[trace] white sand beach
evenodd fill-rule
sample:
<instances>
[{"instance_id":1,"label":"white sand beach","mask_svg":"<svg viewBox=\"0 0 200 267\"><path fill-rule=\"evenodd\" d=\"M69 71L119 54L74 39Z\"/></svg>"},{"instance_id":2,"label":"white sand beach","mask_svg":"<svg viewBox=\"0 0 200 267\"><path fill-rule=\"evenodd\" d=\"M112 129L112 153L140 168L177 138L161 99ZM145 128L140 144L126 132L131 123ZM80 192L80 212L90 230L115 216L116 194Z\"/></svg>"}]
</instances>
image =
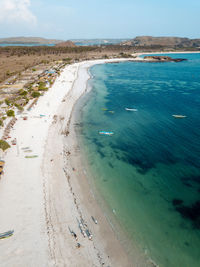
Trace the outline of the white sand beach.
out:
<instances>
[{"instance_id":1,"label":"white sand beach","mask_svg":"<svg viewBox=\"0 0 200 267\"><path fill-rule=\"evenodd\" d=\"M14 229L14 234L9 238L0 240L0 266L24 267L31 266L132 266L121 246L103 215L90 191L86 176L78 162L79 152L76 144L73 124L71 123L71 116L75 103L86 90L87 80L89 79L88 68L93 65L108 62L118 62L128 59L116 59L112 60L101 60L76 63L65 68L55 83L44 96L40 97L37 104L29 111L24 111L29 120L23 120L22 115L17 115L17 121L10 134L12 138L16 138L18 144L10 148L3 156L5 162L5 173L0 180L0 233ZM82 228L87 229L94 235L92 241L81 234L78 222L82 219L86 225ZM77 241L70 232L69 228L77 234ZM98 225L92 221L91 215L98 219ZM81 247L77 249L77 243L80 243ZM24 156L31 156L29 159Z\"/></svg>"}]
</instances>

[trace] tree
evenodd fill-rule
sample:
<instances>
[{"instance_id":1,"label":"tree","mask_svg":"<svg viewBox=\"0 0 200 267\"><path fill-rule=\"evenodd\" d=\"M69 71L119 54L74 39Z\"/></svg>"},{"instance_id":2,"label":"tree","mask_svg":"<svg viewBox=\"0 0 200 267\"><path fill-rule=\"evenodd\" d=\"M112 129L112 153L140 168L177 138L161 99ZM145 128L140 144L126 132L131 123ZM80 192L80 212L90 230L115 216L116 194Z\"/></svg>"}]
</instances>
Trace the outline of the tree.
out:
<instances>
[{"instance_id":1,"label":"tree","mask_svg":"<svg viewBox=\"0 0 200 267\"><path fill-rule=\"evenodd\" d=\"M14 110L8 110L6 113L8 117L12 117L13 116L14 118L15 114Z\"/></svg>"},{"instance_id":2,"label":"tree","mask_svg":"<svg viewBox=\"0 0 200 267\"><path fill-rule=\"evenodd\" d=\"M10 148L10 145L4 140L0 140L0 149L2 149L4 151L9 148Z\"/></svg>"},{"instance_id":3,"label":"tree","mask_svg":"<svg viewBox=\"0 0 200 267\"><path fill-rule=\"evenodd\" d=\"M36 98L40 96L41 95L40 92L35 91L30 95L35 98Z\"/></svg>"}]
</instances>

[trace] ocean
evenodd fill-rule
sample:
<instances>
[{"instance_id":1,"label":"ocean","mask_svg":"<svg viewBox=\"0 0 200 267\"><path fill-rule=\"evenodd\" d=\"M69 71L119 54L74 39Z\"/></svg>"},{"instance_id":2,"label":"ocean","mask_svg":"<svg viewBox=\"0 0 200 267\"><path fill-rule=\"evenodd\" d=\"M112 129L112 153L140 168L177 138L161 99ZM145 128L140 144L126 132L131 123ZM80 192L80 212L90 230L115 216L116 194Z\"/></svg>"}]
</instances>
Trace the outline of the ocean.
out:
<instances>
[{"instance_id":1,"label":"ocean","mask_svg":"<svg viewBox=\"0 0 200 267\"><path fill-rule=\"evenodd\" d=\"M82 153L87 161L91 174L92 182L99 193L104 204L109 211L109 219L114 226L116 221L122 231L115 230L131 257L135 248L159 266L182 267L197 267L200 263L200 54L173 54L172 57L178 57L187 58L187 61L176 63L172 62L156 63L129 62L95 65L90 70L92 77L88 85L92 87L91 92L81 99L81 112L78 138L80 139ZM114 135L100 135L98 131L112 131ZM183 115L187 117L180 119L176 118L171 115Z\"/></svg>"}]
</instances>

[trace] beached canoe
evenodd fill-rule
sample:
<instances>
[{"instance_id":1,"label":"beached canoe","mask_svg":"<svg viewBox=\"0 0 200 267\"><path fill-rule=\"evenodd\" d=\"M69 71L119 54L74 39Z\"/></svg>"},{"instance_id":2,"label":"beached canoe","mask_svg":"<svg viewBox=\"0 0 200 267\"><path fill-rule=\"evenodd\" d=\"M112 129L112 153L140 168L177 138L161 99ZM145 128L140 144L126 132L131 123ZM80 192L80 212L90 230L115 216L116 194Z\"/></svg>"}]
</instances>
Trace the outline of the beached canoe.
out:
<instances>
[{"instance_id":1,"label":"beached canoe","mask_svg":"<svg viewBox=\"0 0 200 267\"><path fill-rule=\"evenodd\" d=\"M25 158L31 158L29 159L36 158L38 157L38 155L34 155L32 156L25 156Z\"/></svg>"},{"instance_id":2,"label":"beached canoe","mask_svg":"<svg viewBox=\"0 0 200 267\"><path fill-rule=\"evenodd\" d=\"M12 236L14 232L14 230L12 230L2 233L0 233L0 239L2 239L7 238Z\"/></svg>"},{"instance_id":3,"label":"beached canoe","mask_svg":"<svg viewBox=\"0 0 200 267\"><path fill-rule=\"evenodd\" d=\"M92 219L95 224L98 224L98 222L92 215L91 217Z\"/></svg>"}]
</instances>

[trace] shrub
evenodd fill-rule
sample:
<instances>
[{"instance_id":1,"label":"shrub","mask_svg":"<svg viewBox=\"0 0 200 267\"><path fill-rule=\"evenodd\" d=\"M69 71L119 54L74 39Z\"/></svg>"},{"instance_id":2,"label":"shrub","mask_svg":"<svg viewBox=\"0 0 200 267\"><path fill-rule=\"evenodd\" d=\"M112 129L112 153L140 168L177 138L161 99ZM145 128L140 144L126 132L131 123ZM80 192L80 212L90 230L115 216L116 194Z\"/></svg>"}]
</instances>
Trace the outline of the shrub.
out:
<instances>
[{"instance_id":1,"label":"shrub","mask_svg":"<svg viewBox=\"0 0 200 267\"><path fill-rule=\"evenodd\" d=\"M63 58L64 63L65 62L69 62L68 63L73 59L69 58Z\"/></svg>"},{"instance_id":2,"label":"shrub","mask_svg":"<svg viewBox=\"0 0 200 267\"><path fill-rule=\"evenodd\" d=\"M11 75L11 73L8 69L8 71L6 71L6 75L9 76Z\"/></svg>"},{"instance_id":3,"label":"shrub","mask_svg":"<svg viewBox=\"0 0 200 267\"><path fill-rule=\"evenodd\" d=\"M29 98L25 97L24 98L26 102L25 104L28 104L29 100Z\"/></svg>"},{"instance_id":4,"label":"shrub","mask_svg":"<svg viewBox=\"0 0 200 267\"><path fill-rule=\"evenodd\" d=\"M48 89L46 86L45 82L39 82L38 90L41 91L47 91Z\"/></svg>"},{"instance_id":5,"label":"shrub","mask_svg":"<svg viewBox=\"0 0 200 267\"><path fill-rule=\"evenodd\" d=\"M23 111L25 109L20 105L15 103L14 106L18 108L19 111Z\"/></svg>"},{"instance_id":6,"label":"shrub","mask_svg":"<svg viewBox=\"0 0 200 267\"><path fill-rule=\"evenodd\" d=\"M6 113L8 117L12 117L13 116L14 118L15 114L14 110L8 110Z\"/></svg>"},{"instance_id":7,"label":"shrub","mask_svg":"<svg viewBox=\"0 0 200 267\"><path fill-rule=\"evenodd\" d=\"M40 64L48 64L50 62L47 60L41 60Z\"/></svg>"},{"instance_id":8,"label":"shrub","mask_svg":"<svg viewBox=\"0 0 200 267\"><path fill-rule=\"evenodd\" d=\"M6 141L2 140L0 140L0 149L2 149L4 151L9 148L10 148L10 146Z\"/></svg>"},{"instance_id":9,"label":"shrub","mask_svg":"<svg viewBox=\"0 0 200 267\"><path fill-rule=\"evenodd\" d=\"M0 126L4 126L3 120L1 118L0 122Z\"/></svg>"},{"instance_id":10,"label":"shrub","mask_svg":"<svg viewBox=\"0 0 200 267\"><path fill-rule=\"evenodd\" d=\"M34 68L31 70L34 72L37 70Z\"/></svg>"},{"instance_id":11,"label":"shrub","mask_svg":"<svg viewBox=\"0 0 200 267\"><path fill-rule=\"evenodd\" d=\"M26 96L28 92L22 89L20 90L19 91L19 95Z\"/></svg>"},{"instance_id":12,"label":"shrub","mask_svg":"<svg viewBox=\"0 0 200 267\"><path fill-rule=\"evenodd\" d=\"M5 99L5 103L9 106L11 105L11 102L7 99Z\"/></svg>"},{"instance_id":13,"label":"shrub","mask_svg":"<svg viewBox=\"0 0 200 267\"><path fill-rule=\"evenodd\" d=\"M126 58L132 58L134 57L130 54L127 54L123 52L122 51L119 55L121 56L119 57Z\"/></svg>"},{"instance_id":14,"label":"shrub","mask_svg":"<svg viewBox=\"0 0 200 267\"><path fill-rule=\"evenodd\" d=\"M25 85L26 89L31 91L32 89L33 83L28 83Z\"/></svg>"},{"instance_id":15,"label":"shrub","mask_svg":"<svg viewBox=\"0 0 200 267\"><path fill-rule=\"evenodd\" d=\"M31 96L35 98L39 97L41 95L40 92L36 91L32 93Z\"/></svg>"}]
</instances>

